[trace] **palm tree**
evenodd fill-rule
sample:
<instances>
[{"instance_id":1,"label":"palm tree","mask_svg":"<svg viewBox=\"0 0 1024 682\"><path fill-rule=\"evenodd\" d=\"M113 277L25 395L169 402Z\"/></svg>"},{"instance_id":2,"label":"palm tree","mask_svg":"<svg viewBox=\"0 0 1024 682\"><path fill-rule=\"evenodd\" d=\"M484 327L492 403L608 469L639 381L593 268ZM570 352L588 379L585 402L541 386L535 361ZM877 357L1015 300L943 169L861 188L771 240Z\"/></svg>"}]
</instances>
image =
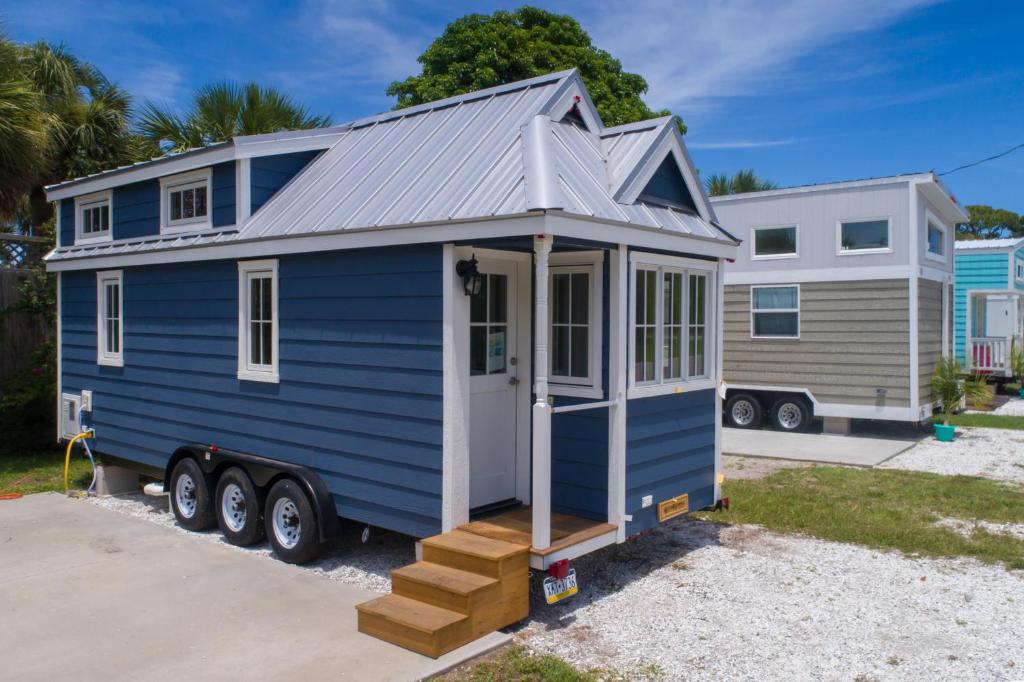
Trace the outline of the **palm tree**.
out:
<instances>
[{"instance_id":1,"label":"palm tree","mask_svg":"<svg viewBox=\"0 0 1024 682\"><path fill-rule=\"evenodd\" d=\"M145 139L159 146L167 154L229 140L236 136L325 127L331 124L329 116L310 115L307 108L294 102L290 97L273 88L265 88L252 81L242 86L224 81L206 86L196 91L191 108L183 115L178 115L170 108L149 103L143 107L139 119L138 130Z\"/></svg>"},{"instance_id":2,"label":"palm tree","mask_svg":"<svg viewBox=\"0 0 1024 682\"><path fill-rule=\"evenodd\" d=\"M738 194L776 189L778 185L771 181L761 178L751 169L743 169L735 173L731 178L725 174L714 174L708 177L704 184L709 196L719 196L731 194Z\"/></svg>"},{"instance_id":3,"label":"palm tree","mask_svg":"<svg viewBox=\"0 0 1024 682\"><path fill-rule=\"evenodd\" d=\"M49 132L51 120L43 111L43 98L23 73L20 48L0 33L0 216L11 220L23 212L24 196L31 187L39 168L43 166L49 156L50 144Z\"/></svg>"}]
</instances>

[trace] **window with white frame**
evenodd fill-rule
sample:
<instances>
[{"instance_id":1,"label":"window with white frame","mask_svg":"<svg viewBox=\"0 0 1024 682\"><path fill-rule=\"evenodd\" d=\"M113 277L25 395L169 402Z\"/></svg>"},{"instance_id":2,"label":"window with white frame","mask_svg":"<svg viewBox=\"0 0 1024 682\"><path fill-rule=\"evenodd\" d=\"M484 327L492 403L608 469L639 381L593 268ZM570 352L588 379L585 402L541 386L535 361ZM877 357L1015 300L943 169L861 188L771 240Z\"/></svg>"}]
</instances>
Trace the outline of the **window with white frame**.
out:
<instances>
[{"instance_id":1,"label":"window with white frame","mask_svg":"<svg viewBox=\"0 0 1024 682\"><path fill-rule=\"evenodd\" d=\"M1024 261L1020 260L1015 260L1015 277L1018 282L1024 282Z\"/></svg>"},{"instance_id":2,"label":"window with white frame","mask_svg":"<svg viewBox=\"0 0 1024 682\"><path fill-rule=\"evenodd\" d=\"M751 286L751 337L756 338L800 338L800 307L799 284L789 286Z\"/></svg>"},{"instance_id":3,"label":"window with white frame","mask_svg":"<svg viewBox=\"0 0 1024 682\"><path fill-rule=\"evenodd\" d=\"M633 329L631 352L633 371L631 377L631 387L674 386L688 382L712 377L712 346L710 312L712 308L713 266L703 267L692 261L667 257L659 259L646 255L652 262L636 261L633 270L633 300L631 314Z\"/></svg>"},{"instance_id":4,"label":"window with white frame","mask_svg":"<svg viewBox=\"0 0 1024 682\"><path fill-rule=\"evenodd\" d=\"M792 258L798 256L798 228L795 226L766 227L752 228L752 259L767 259Z\"/></svg>"},{"instance_id":5,"label":"window with white frame","mask_svg":"<svg viewBox=\"0 0 1024 682\"><path fill-rule=\"evenodd\" d=\"M552 253L549 273L550 363L549 372L550 388L553 394L593 397L601 397L601 353L602 295L601 266L604 254L600 252Z\"/></svg>"},{"instance_id":6,"label":"window with white frame","mask_svg":"<svg viewBox=\"0 0 1024 682\"><path fill-rule=\"evenodd\" d=\"M76 198L76 243L84 243L92 241L103 241L111 239L111 193L107 191Z\"/></svg>"},{"instance_id":7,"label":"window with white frame","mask_svg":"<svg viewBox=\"0 0 1024 682\"><path fill-rule=\"evenodd\" d=\"M926 237L927 241L927 255L932 258L938 260L945 260L946 244L946 231L944 227L932 220L928 220Z\"/></svg>"},{"instance_id":8,"label":"window with white frame","mask_svg":"<svg viewBox=\"0 0 1024 682\"><path fill-rule=\"evenodd\" d=\"M839 254L871 253L886 252L890 251L890 224L888 218L879 219L848 221L840 221L837 226L839 249Z\"/></svg>"},{"instance_id":9,"label":"window with white frame","mask_svg":"<svg viewBox=\"0 0 1024 682\"><path fill-rule=\"evenodd\" d=\"M239 356L238 379L275 382L279 381L278 366L278 308L277 259L270 260L239 262Z\"/></svg>"},{"instance_id":10,"label":"window with white frame","mask_svg":"<svg viewBox=\"0 0 1024 682\"><path fill-rule=\"evenodd\" d=\"M211 169L200 169L202 170L168 177L161 178L161 230L167 232L201 229L211 226L210 212L211 180Z\"/></svg>"},{"instance_id":11,"label":"window with white frame","mask_svg":"<svg viewBox=\"0 0 1024 682\"><path fill-rule=\"evenodd\" d=\"M123 275L121 271L97 272L97 363L101 365L116 366L123 366Z\"/></svg>"}]
</instances>

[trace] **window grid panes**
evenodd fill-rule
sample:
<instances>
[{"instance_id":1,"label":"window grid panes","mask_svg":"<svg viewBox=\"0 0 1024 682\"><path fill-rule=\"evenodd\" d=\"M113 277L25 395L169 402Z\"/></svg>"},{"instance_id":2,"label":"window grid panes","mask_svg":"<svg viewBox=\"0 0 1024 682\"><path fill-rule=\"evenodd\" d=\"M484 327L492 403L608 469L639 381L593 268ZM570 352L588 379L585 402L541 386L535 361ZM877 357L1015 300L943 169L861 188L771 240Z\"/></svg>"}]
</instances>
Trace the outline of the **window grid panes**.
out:
<instances>
[{"instance_id":1,"label":"window grid panes","mask_svg":"<svg viewBox=\"0 0 1024 682\"><path fill-rule=\"evenodd\" d=\"M797 229L794 225L789 227L769 228L760 228L753 230L754 240L754 257L773 257L797 255Z\"/></svg>"},{"instance_id":2,"label":"window grid panes","mask_svg":"<svg viewBox=\"0 0 1024 682\"><path fill-rule=\"evenodd\" d=\"M591 275L587 272L556 272L551 279L552 361L551 374L553 378L566 379L588 379L590 375L590 333L591 311L590 307Z\"/></svg>"},{"instance_id":3,"label":"window grid panes","mask_svg":"<svg viewBox=\"0 0 1024 682\"><path fill-rule=\"evenodd\" d=\"M933 254L941 256L944 255L944 234L942 230L933 224L929 222L927 235L928 241L928 251Z\"/></svg>"},{"instance_id":4,"label":"window grid panes","mask_svg":"<svg viewBox=\"0 0 1024 682\"><path fill-rule=\"evenodd\" d=\"M475 376L506 373L507 369L508 301L508 276L503 274L484 274L480 292L470 299L470 373Z\"/></svg>"},{"instance_id":5,"label":"window grid panes","mask_svg":"<svg viewBox=\"0 0 1024 682\"><path fill-rule=\"evenodd\" d=\"M689 278L688 356L687 376L691 378L705 376L706 372L707 314L707 275L691 274Z\"/></svg>"},{"instance_id":6,"label":"window grid panes","mask_svg":"<svg viewBox=\"0 0 1024 682\"><path fill-rule=\"evenodd\" d=\"M120 307L120 284L116 282L104 284L105 299L104 312L105 335L104 344L104 353L109 356L116 356L121 352L120 343L121 312Z\"/></svg>"},{"instance_id":7,"label":"window grid panes","mask_svg":"<svg viewBox=\"0 0 1024 682\"><path fill-rule=\"evenodd\" d=\"M677 379L682 377L683 350L682 345L683 319L683 274L676 272L664 272L662 278L663 324L662 329L662 378L667 379Z\"/></svg>"},{"instance_id":8,"label":"window grid panes","mask_svg":"<svg viewBox=\"0 0 1024 682\"><path fill-rule=\"evenodd\" d=\"M94 236L109 231L110 225L110 210L108 201L100 203L87 205L82 208L82 236Z\"/></svg>"},{"instance_id":9,"label":"window grid panes","mask_svg":"<svg viewBox=\"0 0 1024 682\"><path fill-rule=\"evenodd\" d=\"M169 222L189 222L204 219L207 215L207 186L205 182L186 186L173 187L168 191L169 217Z\"/></svg>"},{"instance_id":10,"label":"window grid panes","mask_svg":"<svg viewBox=\"0 0 1024 682\"><path fill-rule=\"evenodd\" d=\"M840 252L848 252L889 249L888 220L869 220L867 221L859 221L841 222L840 227Z\"/></svg>"},{"instance_id":11,"label":"window grid panes","mask_svg":"<svg viewBox=\"0 0 1024 682\"><path fill-rule=\"evenodd\" d=\"M645 383L655 381L657 320L656 316L657 280L658 270L642 269L636 270L635 303L635 337L634 341L635 363L635 383Z\"/></svg>"},{"instance_id":12,"label":"window grid panes","mask_svg":"<svg viewBox=\"0 0 1024 682\"><path fill-rule=\"evenodd\" d=\"M267 368L273 366L273 278L270 272L258 272L248 274L249 304L249 363L251 367Z\"/></svg>"},{"instance_id":13,"label":"window grid panes","mask_svg":"<svg viewBox=\"0 0 1024 682\"><path fill-rule=\"evenodd\" d=\"M659 268L638 267L635 272L634 327L634 384L678 383L691 379L708 377L710 373L707 361L708 321L709 274L668 267Z\"/></svg>"},{"instance_id":14,"label":"window grid panes","mask_svg":"<svg viewBox=\"0 0 1024 682\"><path fill-rule=\"evenodd\" d=\"M799 288L795 286L779 286L777 287L752 287L751 294L752 336L759 338L799 338Z\"/></svg>"}]
</instances>

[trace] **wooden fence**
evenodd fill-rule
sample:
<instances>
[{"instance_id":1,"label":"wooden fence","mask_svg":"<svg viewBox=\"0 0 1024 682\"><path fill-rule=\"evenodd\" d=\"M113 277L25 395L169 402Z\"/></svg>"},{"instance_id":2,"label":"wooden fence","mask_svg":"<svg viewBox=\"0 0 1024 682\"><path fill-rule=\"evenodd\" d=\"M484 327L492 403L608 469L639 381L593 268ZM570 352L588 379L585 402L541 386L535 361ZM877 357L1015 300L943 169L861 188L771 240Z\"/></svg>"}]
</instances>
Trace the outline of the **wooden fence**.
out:
<instances>
[{"instance_id":1,"label":"wooden fence","mask_svg":"<svg viewBox=\"0 0 1024 682\"><path fill-rule=\"evenodd\" d=\"M54 329L39 316L19 311L0 315L0 384L28 367L34 350L54 335ZM17 303L19 284L29 276L30 269L42 259L48 247L48 240L44 238L11 234L0 234L0 311L5 310Z\"/></svg>"}]
</instances>

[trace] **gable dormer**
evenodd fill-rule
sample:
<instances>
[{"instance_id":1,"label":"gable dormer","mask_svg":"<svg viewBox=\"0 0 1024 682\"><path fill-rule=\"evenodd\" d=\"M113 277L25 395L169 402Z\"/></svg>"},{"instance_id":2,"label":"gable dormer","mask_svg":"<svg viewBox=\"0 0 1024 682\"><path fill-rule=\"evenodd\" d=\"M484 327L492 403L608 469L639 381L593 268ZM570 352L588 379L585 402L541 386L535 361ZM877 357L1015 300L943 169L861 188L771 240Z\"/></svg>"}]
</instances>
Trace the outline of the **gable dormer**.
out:
<instances>
[{"instance_id":1,"label":"gable dormer","mask_svg":"<svg viewBox=\"0 0 1024 682\"><path fill-rule=\"evenodd\" d=\"M697 205L679 167L672 156L668 155L663 160L637 197L638 201L679 208L697 214Z\"/></svg>"}]
</instances>

